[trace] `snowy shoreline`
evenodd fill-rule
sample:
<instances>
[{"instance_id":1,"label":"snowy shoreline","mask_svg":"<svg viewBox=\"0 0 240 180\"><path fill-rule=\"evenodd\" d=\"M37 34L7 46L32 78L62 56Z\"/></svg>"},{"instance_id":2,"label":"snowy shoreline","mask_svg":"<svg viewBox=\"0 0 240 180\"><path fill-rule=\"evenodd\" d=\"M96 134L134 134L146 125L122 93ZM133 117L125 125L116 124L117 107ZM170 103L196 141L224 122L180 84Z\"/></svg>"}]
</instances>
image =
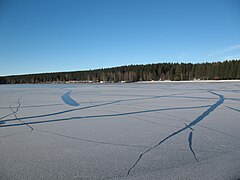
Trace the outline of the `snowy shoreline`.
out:
<instances>
[{"instance_id":1,"label":"snowy shoreline","mask_svg":"<svg viewBox=\"0 0 240 180\"><path fill-rule=\"evenodd\" d=\"M227 83L240 82L240 79L236 80L192 80L186 81L188 80L182 81L173 81L169 80L161 81L146 81L128 82L95 82L91 82L93 81L88 82L84 81L85 82L79 81L71 81L59 82L61 81L56 82L38 83L20 83L21 84L36 84L34 85L41 84L69 84L67 85L76 84L129 84L134 83L141 84L145 84L168 83ZM0 84L1 85L9 85L11 84ZM15 85L18 84L17 82ZM15 84L13 84L10 85L14 85Z\"/></svg>"},{"instance_id":2,"label":"snowy shoreline","mask_svg":"<svg viewBox=\"0 0 240 180\"><path fill-rule=\"evenodd\" d=\"M169 80L165 81L139 81L135 83L170 83L168 82L173 83L183 83L181 82L186 83L213 83L228 82L240 82L240 80L198 80L182 81L172 81Z\"/></svg>"}]
</instances>

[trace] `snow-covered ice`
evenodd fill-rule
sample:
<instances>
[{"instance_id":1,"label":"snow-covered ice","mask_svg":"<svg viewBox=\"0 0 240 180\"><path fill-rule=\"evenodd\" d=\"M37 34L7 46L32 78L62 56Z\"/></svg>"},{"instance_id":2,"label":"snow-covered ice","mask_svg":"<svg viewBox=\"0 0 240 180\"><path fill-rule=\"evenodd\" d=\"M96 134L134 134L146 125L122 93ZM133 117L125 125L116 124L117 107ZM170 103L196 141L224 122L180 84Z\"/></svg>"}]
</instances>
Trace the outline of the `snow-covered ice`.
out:
<instances>
[{"instance_id":1,"label":"snow-covered ice","mask_svg":"<svg viewBox=\"0 0 240 180\"><path fill-rule=\"evenodd\" d=\"M174 82L165 82L163 83L97 84L82 84L66 85L62 84L42 85L0 85L0 179L236 179L240 178L240 82Z\"/></svg>"}]
</instances>

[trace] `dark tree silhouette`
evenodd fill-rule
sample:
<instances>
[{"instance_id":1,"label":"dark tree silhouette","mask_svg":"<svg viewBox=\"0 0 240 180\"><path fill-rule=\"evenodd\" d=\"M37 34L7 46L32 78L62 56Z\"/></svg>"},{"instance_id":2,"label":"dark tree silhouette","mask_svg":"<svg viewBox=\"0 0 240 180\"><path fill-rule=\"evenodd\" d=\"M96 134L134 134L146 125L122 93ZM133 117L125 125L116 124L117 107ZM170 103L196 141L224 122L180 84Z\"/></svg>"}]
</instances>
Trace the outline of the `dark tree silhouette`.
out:
<instances>
[{"instance_id":1,"label":"dark tree silhouette","mask_svg":"<svg viewBox=\"0 0 240 180\"><path fill-rule=\"evenodd\" d=\"M117 67L85 71L65 72L50 73L34 74L20 75L8 76L4 76L0 77L0 84L11 84L34 83L55 83L78 82L83 82L81 83L90 82L129 82L159 80L173 80L175 81L201 79L199 80L216 80L223 79L221 80L232 79L240 79L240 60L233 60L229 61L208 63L195 64L187 63L161 63L157 64L137 65L133 65Z\"/></svg>"}]
</instances>

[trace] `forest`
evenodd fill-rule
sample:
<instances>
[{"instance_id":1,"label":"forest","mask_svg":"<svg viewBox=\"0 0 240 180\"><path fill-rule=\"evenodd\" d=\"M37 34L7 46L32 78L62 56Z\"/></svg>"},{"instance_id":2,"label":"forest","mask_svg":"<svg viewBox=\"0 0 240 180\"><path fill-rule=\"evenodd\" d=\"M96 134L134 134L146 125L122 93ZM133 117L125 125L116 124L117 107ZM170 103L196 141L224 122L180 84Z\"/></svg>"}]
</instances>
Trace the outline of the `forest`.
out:
<instances>
[{"instance_id":1,"label":"forest","mask_svg":"<svg viewBox=\"0 0 240 180\"><path fill-rule=\"evenodd\" d=\"M132 65L100 69L90 70L84 71L62 72L51 73L31 74L22 75L2 76L0 78L0 84L12 84L35 83L99 83L97 82L106 83L128 82L147 81L160 81L169 80L173 81L192 80L227 80L240 79L240 60L230 60L230 61L194 64L190 63L162 63L142 65Z\"/></svg>"}]
</instances>

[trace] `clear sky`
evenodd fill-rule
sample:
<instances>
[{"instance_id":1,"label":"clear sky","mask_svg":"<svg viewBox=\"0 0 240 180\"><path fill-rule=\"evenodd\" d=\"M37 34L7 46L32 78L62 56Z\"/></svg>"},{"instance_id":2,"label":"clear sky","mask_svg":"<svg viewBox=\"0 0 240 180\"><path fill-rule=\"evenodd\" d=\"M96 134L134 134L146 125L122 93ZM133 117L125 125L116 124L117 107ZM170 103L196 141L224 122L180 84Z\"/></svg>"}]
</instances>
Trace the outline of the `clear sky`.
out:
<instances>
[{"instance_id":1,"label":"clear sky","mask_svg":"<svg viewBox=\"0 0 240 180\"><path fill-rule=\"evenodd\" d=\"M43 72L68 71L75 70L84 70L132 64L141 64L167 62L190 62L194 63L201 62L222 61L226 59L240 59L240 0L0 0L0 75L21 74Z\"/></svg>"}]
</instances>

